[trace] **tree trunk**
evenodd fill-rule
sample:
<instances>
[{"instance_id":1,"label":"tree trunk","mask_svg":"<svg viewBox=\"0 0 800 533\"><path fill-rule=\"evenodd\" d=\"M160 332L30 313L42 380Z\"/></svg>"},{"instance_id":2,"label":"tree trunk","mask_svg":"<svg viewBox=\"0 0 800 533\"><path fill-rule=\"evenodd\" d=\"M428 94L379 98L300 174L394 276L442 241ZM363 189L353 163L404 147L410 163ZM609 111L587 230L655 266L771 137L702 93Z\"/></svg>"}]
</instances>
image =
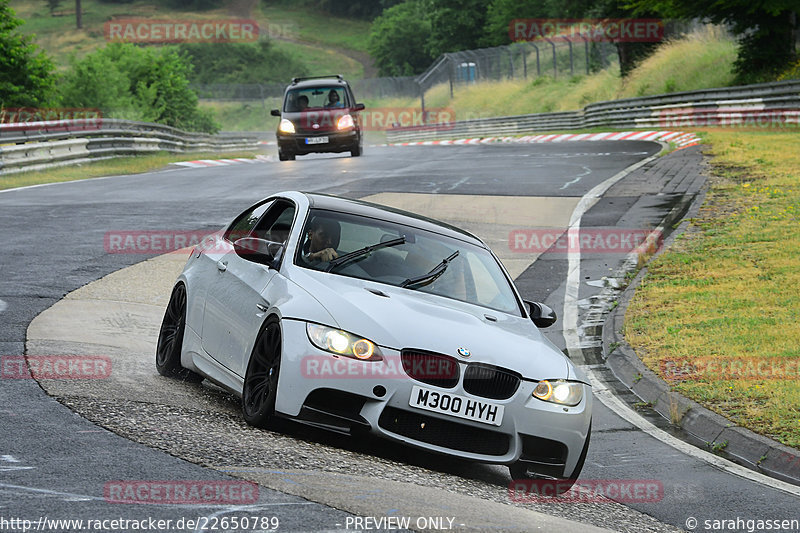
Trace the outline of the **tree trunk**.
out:
<instances>
[{"instance_id":1,"label":"tree trunk","mask_svg":"<svg viewBox=\"0 0 800 533\"><path fill-rule=\"evenodd\" d=\"M76 10L76 28L80 30L81 28L82 30L82 19L81 0L75 0Z\"/></svg>"}]
</instances>

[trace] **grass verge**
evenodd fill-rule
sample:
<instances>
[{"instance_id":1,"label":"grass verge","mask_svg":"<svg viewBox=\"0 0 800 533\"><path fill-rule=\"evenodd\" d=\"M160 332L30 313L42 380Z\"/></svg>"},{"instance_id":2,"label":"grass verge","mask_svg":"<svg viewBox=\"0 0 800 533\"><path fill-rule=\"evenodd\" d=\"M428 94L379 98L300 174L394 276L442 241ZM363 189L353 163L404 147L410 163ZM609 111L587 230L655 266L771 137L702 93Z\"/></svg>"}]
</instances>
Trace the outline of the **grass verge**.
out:
<instances>
[{"instance_id":1,"label":"grass verge","mask_svg":"<svg viewBox=\"0 0 800 533\"><path fill-rule=\"evenodd\" d=\"M800 153L796 131L709 130L702 135L711 148L713 179L701 212L668 251L653 261L626 314L625 336L648 367L672 383L672 388L737 423L792 447L800 447L800 322L796 316L800 305L800 246Z\"/></svg>"},{"instance_id":2,"label":"grass verge","mask_svg":"<svg viewBox=\"0 0 800 533\"><path fill-rule=\"evenodd\" d=\"M483 82L469 86L457 85L451 98L449 83L431 87L425 94L426 106L430 108L448 108L454 111L457 120L526 114L579 110L591 103L633 97L650 96L664 93L730 86L734 81L732 66L736 58L736 42L718 28L709 26L683 37L663 44L653 55L642 61L626 79L620 78L618 64L590 75L560 76L555 79L548 75L533 78ZM386 106L420 106L420 98L401 98L374 103Z\"/></svg>"},{"instance_id":3,"label":"grass verge","mask_svg":"<svg viewBox=\"0 0 800 533\"><path fill-rule=\"evenodd\" d=\"M204 153L180 154L173 154L165 152L150 155L118 158L93 162L77 165L39 171L33 171L7 175L0 175L0 190L33 185L70 181L104 176L133 174L146 172L158 169L174 162L204 159L254 158L257 152Z\"/></svg>"}]
</instances>

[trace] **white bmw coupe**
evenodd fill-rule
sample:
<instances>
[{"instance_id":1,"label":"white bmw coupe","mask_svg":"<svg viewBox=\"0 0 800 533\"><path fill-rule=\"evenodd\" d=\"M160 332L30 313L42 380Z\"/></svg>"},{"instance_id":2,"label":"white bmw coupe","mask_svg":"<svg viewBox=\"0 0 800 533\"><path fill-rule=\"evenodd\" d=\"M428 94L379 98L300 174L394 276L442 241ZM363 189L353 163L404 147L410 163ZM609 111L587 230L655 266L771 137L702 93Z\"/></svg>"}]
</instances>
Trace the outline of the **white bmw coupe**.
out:
<instances>
[{"instance_id":1,"label":"white bmw coupe","mask_svg":"<svg viewBox=\"0 0 800 533\"><path fill-rule=\"evenodd\" d=\"M245 421L260 427L277 415L338 432L364 431L429 451L487 463L508 465L513 478L576 479L584 464L590 437L592 394L586 376L538 330L554 324L556 314L544 304L523 301L503 265L480 239L463 230L417 215L370 203L319 194L284 192L259 201L193 251L175 285L162 323L155 363L160 374L186 380L208 379L240 396Z\"/></svg>"}]
</instances>

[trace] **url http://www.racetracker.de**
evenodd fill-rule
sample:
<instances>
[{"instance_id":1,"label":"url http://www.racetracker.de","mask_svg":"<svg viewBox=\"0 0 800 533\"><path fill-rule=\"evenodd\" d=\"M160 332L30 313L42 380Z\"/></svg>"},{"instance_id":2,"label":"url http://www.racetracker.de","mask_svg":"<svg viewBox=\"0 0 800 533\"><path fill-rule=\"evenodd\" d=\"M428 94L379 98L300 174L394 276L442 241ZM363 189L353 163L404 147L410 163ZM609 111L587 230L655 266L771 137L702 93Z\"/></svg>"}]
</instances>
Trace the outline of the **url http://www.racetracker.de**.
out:
<instances>
[{"instance_id":1,"label":"url http://www.racetracker.de","mask_svg":"<svg viewBox=\"0 0 800 533\"><path fill-rule=\"evenodd\" d=\"M111 532L142 531L257 531L272 531L280 529L279 517L253 515L227 516L202 516L194 518L164 519L145 518L139 519L118 518L108 519L52 519L44 515L33 520L17 517L0 517L0 531L19 531L23 532L34 531L51 532L64 531Z\"/></svg>"}]
</instances>

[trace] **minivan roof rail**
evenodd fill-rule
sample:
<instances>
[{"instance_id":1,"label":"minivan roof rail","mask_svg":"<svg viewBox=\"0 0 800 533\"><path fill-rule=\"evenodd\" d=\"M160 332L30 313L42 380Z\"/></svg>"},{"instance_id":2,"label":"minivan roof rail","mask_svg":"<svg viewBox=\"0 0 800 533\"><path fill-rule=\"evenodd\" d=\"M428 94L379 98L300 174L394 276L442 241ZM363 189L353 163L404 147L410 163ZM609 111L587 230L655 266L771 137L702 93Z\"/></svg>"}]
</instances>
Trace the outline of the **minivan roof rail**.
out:
<instances>
[{"instance_id":1,"label":"minivan roof rail","mask_svg":"<svg viewBox=\"0 0 800 533\"><path fill-rule=\"evenodd\" d=\"M334 75L308 76L304 77L296 77L292 78L292 84L295 84L301 81L315 79L336 78L341 81L344 81L341 74L336 74Z\"/></svg>"}]
</instances>

